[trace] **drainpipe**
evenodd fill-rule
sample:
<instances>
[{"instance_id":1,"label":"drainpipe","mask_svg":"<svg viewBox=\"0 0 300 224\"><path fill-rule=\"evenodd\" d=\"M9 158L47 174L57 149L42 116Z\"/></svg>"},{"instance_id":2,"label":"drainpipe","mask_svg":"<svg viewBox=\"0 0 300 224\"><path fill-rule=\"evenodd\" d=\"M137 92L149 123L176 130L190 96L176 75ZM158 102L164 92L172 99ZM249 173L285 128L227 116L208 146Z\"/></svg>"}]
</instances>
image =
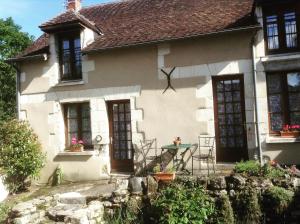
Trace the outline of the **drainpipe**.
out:
<instances>
[{"instance_id":1,"label":"drainpipe","mask_svg":"<svg viewBox=\"0 0 300 224\"><path fill-rule=\"evenodd\" d=\"M258 147L258 151L259 161L261 165L263 165L263 161L261 145L260 135L260 131L259 127L260 121L258 113L258 109L257 90L257 85L256 87L257 79L257 69L255 60L256 56L255 47L255 37L257 33L252 37L251 45L252 51L251 50L252 55L253 73L253 78L254 94L255 108L255 112L256 122L255 120L256 135Z\"/></svg>"},{"instance_id":2,"label":"drainpipe","mask_svg":"<svg viewBox=\"0 0 300 224\"><path fill-rule=\"evenodd\" d=\"M16 72L16 108L17 118L19 121L20 117L20 73L21 73L19 68L16 63L11 63L11 65L15 68Z\"/></svg>"}]
</instances>

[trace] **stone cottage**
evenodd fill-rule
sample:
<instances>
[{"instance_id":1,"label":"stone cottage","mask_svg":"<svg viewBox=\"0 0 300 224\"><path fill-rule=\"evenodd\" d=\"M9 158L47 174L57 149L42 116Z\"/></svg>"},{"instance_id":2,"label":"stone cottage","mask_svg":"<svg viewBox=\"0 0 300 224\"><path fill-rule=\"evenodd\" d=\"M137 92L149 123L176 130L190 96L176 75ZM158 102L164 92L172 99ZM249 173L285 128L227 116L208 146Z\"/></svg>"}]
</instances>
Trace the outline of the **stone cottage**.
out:
<instances>
[{"instance_id":1,"label":"stone cottage","mask_svg":"<svg viewBox=\"0 0 300 224\"><path fill-rule=\"evenodd\" d=\"M67 11L39 26L44 34L19 56L9 60L17 68L18 104L19 119L27 119L39 137L47 156L47 164L42 173L40 182L46 182L59 164L62 168L66 179L74 181L83 180L97 180L115 173L136 171L138 162L136 151L140 142L151 139L156 139L158 148L148 153L160 153L160 146L172 143L175 136L180 136L183 143L197 143L199 135L205 134L216 138L216 163L224 163L250 159L273 159L286 164L300 164L300 139L296 137L281 137L282 126L300 124L300 38L298 37L300 28L300 2L295 0L128 0L81 8L81 0L67 0ZM76 153L66 151L73 137L83 140L85 151Z\"/></svg>"}]
</instances>

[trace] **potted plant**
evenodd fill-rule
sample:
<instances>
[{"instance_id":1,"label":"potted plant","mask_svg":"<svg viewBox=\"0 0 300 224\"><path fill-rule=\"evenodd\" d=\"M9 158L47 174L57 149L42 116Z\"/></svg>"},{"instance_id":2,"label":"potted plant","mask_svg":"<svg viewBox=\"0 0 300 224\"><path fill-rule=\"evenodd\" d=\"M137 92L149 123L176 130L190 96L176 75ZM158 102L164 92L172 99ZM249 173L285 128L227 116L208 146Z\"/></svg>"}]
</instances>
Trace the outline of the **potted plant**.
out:
<instances>
[{"instance_id":1,"label":"potted plant","mask_svg":"<svg viewBox=\"0 0 300 224\"><path fill-rule=\"evenodd\" d=\"M70 144L69 150L72 152L82 152L84 148L84 144L83 146L84 142L81 140L77 140L74 136L71 141L71 146Z\"/></svg>"},{"instance_id":2,"label":"potted plant","mask_svg":"<svg viewBox=\"0 0 300 224\"><path fill-rule=\"evenodd\" d=\"M296 138L300 137L300 125L284 125L282 131L280 131L281 135L281 137L292 138Z\"/></svg>"},{"instance_id":3,"label":"potted plant","mask_svg":"<svg viewBox=\"0 0 300 224\"><path fill-rule=\"evenodd\" d=\"M175 138L174 142L173 140L174 145L179 146L181 143L181 139L182 138L178 137L176 138Z\"/></svg>"},{"instance_id":4,"label":"potted plant","mask_svg":"<svg viewBox=\"0 0 300 224\"><path fill-rule=\"evenodd\" d=\"M166 168L165 166L158 164L153 168L153 175L156 180L156 181L160 182L159 181L167 183L173 181L175 178L175 173L173 168Z\"/></svg>"}]
</instances>

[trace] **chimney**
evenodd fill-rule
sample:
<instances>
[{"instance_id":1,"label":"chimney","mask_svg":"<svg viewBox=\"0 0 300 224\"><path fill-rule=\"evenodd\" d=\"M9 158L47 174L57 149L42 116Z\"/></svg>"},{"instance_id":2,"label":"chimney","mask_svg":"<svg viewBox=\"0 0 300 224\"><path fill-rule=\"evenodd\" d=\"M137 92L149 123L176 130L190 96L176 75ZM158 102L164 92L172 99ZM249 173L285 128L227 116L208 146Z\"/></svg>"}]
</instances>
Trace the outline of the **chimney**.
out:
<instances>
[{"instance_id":1,"label":"chimney","mask_svg":"<svg viewBox=\"0 0 300 224\"><path fill-rule=\"evenodd\" d=\"M69 10L79 11L81 8L81 0L66 0L66 9Z\"/></svg>"}]
</instances>

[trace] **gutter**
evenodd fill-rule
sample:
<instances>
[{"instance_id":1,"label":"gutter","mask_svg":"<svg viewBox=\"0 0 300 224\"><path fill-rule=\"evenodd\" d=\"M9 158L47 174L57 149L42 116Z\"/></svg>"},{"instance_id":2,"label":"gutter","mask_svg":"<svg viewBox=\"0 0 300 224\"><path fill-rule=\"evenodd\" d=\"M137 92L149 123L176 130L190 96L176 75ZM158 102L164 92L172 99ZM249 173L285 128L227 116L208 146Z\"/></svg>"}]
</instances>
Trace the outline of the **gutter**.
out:
<instances>
[{"instance_id":1,"label":"gutter","mask_svg":"<svg viewBox=\"0 0 300 224\"><path fill-rule=\"evenodd\" d=\"M251 46L252 50L251 52L252 56L253 72L253 80L254 92L255 110L255 114L256 122L255 120L256 135L258 147L258 151L259 161L262 167L263 163L262 151L261 146L260 131L259 127L260 121L258 113L258 109L257 90L257 69L255 60L256 56L255 47L254 42L255 44L255 36L257 35L254 35L251 42Z\"/></svg>"},{"instance_id":2,"label":"gutter","mask_svg":"<svg viewBox=\"0 0 300 224\"><path fill-rule=\"evenodd\" d=\"M117 46L107 47L89 50L82 50L82 53L85 54L93 53L102 51L107 50L124 48L128 47L139 46L162 43L168 41L174 41L187 39L215 35L226 33L241 31L256 30L261 29L261 25L260 24L256 24L258 25L255 25L244 27L235 28L222 30L220 31L213 32L202 34L195 34L183 37L173 38L169 38L157 40L141 42L138 42L130 44L121 45ZM95 41L92 43L95 43L96 39Z\"/></svg>"},{"instance_id":3,"label":"gutter","mask_svg":"<svg viewBox=\"0 0 300 224\"><path fill-rule=\"evenodd\" d=\"M10 63L11 64L15 62L19 62L27 60L29 60L42 59L46 61L48 56L46 55L48 54L40 54L36 55L28 56L16 58L10 58L4 61L7 63Z\"/></svg>"}]
</instances>

